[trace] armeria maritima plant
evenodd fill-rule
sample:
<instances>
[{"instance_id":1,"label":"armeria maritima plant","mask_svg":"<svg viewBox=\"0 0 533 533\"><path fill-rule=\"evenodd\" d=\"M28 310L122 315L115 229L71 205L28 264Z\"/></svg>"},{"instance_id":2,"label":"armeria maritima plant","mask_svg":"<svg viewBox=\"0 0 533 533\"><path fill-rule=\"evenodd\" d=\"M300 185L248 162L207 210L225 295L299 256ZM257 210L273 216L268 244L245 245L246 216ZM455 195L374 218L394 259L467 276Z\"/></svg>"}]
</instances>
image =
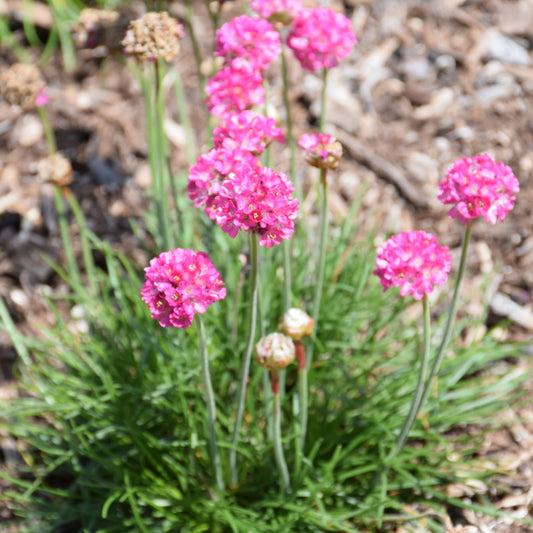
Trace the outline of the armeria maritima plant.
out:
<instances>
[{"instance_id":1,"label":"armeria maritima plant","mask_svg":"<svg viewBox=\"0 0 533 533\"><path fill-rule=\"evenodd\" d=\"M200 314L205 313L207 307L226 297L226 290L220 275L205 253L177 248L173 250L161 253L158 257L152 259L149 266L145 268L145 282L141 291L142 300L147 304L152 317L163 327L189 328L194 320L197 330L203 382L208 418L209 444L209 455L218 487L224 491L224 486L215 428L216 416L214 394L211 382L204 329Z\"/></svg>"}]
</instances>

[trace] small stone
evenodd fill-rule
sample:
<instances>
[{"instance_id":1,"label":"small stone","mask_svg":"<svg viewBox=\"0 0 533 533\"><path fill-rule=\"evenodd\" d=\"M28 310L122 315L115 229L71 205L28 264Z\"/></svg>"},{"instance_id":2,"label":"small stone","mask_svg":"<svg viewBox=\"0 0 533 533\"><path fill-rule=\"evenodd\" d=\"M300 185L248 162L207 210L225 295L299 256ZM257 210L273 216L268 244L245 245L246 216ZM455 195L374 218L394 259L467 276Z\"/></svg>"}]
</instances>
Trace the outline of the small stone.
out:
<instances>
[{"instance_id":1,"label":"small stone","mask_svg":"<svg viewBox=\"0 0 533 533\"><path fill-rule=\"evenodd\" d=\"M519 64L519 65L528 66L531 64L531 59L528 51L512 39L500 33L493 31L489 31L486 35L483 44L485 48L485 53L488 58L492 59L496 59L504 63Z\"/></svg>"},{"instance_id":2,"label":"small stone","mask_svg":"<svg viewBox=\"0 0 533 533\"><path fill-rule=\"evenodd\" d=\"M42 124L38 117L31 114L26 114L18 121L13 130L13 140L22 147L30 147L36 145L43 139L44 131Z\"/></svg>"}]
</instances>

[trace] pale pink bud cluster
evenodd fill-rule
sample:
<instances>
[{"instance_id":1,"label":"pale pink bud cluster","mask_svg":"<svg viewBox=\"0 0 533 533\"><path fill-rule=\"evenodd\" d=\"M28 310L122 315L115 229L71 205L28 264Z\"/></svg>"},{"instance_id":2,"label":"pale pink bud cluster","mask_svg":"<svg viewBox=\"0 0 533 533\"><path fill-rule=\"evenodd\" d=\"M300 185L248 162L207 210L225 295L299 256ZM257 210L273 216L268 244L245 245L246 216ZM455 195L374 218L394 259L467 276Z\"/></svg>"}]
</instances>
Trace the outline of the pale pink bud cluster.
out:
<instances>
[{"instance_id":1,"label":"pale pink bud cluster","mask_svg":"<svg viewBox=\"0 0 533 533\"><path fill-rule=\"evenodd\" d=\"M312 133L314 134L303 134L297 144L305 150L304 158L309 165L319 168L328 168L334 170L338 168L343 152L342 145L332 136L328 134Z\"/></svg>"},{"instance_id":2,"label":"pale pink bud cluster","mask_svg":"<svg viewBox=\"0 0 533 533\"><path fill-rule=\"evenodd\" d=\"M250 5L251 9L258 13L263 17L267 19L274 24L278 23L284 25L290 24L302 7L302 0L251 0Z\"/></svg>"},{"instance_id":3,"label":"pale pink bud cluster","mask_svg":"<svg viewBox=\"0 0 533 533\"><path fill-rule=\"evenodd\" d=\"M205 253L178 248L161 254L150 261L150 266L145 268L145 282L141 291L142 300L148 305L152 318L157 319L162 327L174 327L187 328L191 325L195 313L204 313L207 307L217 301L225 298L226 292L223 282L219 274Z\"/></svg>"},{"instance_id":4,"label":"pale pink bud cluster","mask_svg":"<svg viewBox=\"0 0 533 533\"><path fill-rule=\"evenodd\" d=\"M224 65L240 67L245 61L252 69L262 71L269 67L270 62L278 56L281 50L281 43L279 34L267 20L248 16L243 14L224 24L217 30L216 35L215 55L224 58Z\"/></svg>"},{"instance_id":5,"label":"pale pink bud cluster","mask_svg":"<svg viewBox=\"0 0 533 533\"><path fill-rule=\"evenodd\" d=\"M376 262L377 268L373 273L378 276L385 291L392 285L400 288L400 294L404 296L411 293L416 300L422 299L424 295L432 292L435 285L441 285L445 283L451 267L451 256L448 251L448 247L443 247L438 244L436 236L422 231L412 231L399 234L390 238L378 248Z\"/></svg>"},{"instance_id":6,"label":"pale pink bud cluster","mask_svg":"<svg viewBox=\"0 0 533 533\"><path fill-rule=\"evenodd\" d=\"M280 333L272 333L260 339L255 348L257 362L263 367L270 371L276 372L284 369L295 360L295 347L291 338Z\"/></svg>"},{"instance_id":7,"label":"pale pink bud cluster","mask_svg":"<svg viewBox=\"0 0 533 533\"><path fill-rule=\"evenodd\" d=\"M311 71L322 69L329 69L334 67L349 54L352 48L357 42L354 31L352 30L350 20L343 15L325 7L318 7L310 9L301 9L296 17L292 22L293 27L287 39L287 43L304 69Z\"/></svg>"},{"instance_id":8,"label":"pale pink bud cluster","mask_svg":"<svg viewBox=\"0 0 533 533\"><path fill-rule=\"evenodd\" d=\"M285 313L280 321L279 326L280 331L290 337L295 341L300 340L304 337L311 335L314 328L314 320L304 311L298 308L290 308Z\"/></svg>"},{"instance_id":9,"label":"pale pink bud cluster","mask_svg":"<svg viewBox=\"0 0 533 533\"><path fill-rule=\"evenodd\" d=\"M199 158L196 164L189 169L188 192L196 207L204 207L207 215L234 239L241 229L259 235L259 245L270 247L290 237L294 230L294 221L297 217L298 201L292 197L294 186L283 173L277 173L268 167L260 167L257 159L248 152L238 149L229 150L221 149L214 149Z\"/></svg>"},{"instance_id":10,"label":"pale pink bud cluster","mask_svg":"<svg viewBox=\"0 0 533 533\"><path fill-rule=\"evenodd\" d=\"M485 154L461 159L455 162L439 185L440 192L438 199L445 204L449 204L453 206L448 213L450 218L459 218L460 223L465 223L482 215L486 221L494 224L497 219L503 220L509 211L513 208L515 200L515 193L519 192L519 184L511 168L500 162L496 163L491 156Z\"/></svg>"},{"instance_id":11,"label":"pale pink bud cluster","mask_svg":"<svg viewBox=\"0 0 533 533\"><path fill-rule=\"evenodd\" d=\"M215 76L210 79L206 88L207 97L206 102L208 110L214 115L221 115L238 112L248 109L253 106L264 103L264 88L262 84L263 80L260 71L253 69L245 63L239 67L231 66L226 67L219 71Z\"/></svg>"},{"instance_id":12,"label":"pale pink bud cluster","mask_svg":"<svg viewBox=\"0 0 533 533\"><path fill-rule=\"evenodd\" d=\"M273 118L268 118L262 115L257 115L247 109L241 113L229 114L223 116L220 126L214 129L213 134L213 140L215 148L224 148L228 149L239 148L250 152L256 155L260 154L274 141L284 143L284 136L280 128L276 126L276 122Z\"/></svg>"}]
</instances>

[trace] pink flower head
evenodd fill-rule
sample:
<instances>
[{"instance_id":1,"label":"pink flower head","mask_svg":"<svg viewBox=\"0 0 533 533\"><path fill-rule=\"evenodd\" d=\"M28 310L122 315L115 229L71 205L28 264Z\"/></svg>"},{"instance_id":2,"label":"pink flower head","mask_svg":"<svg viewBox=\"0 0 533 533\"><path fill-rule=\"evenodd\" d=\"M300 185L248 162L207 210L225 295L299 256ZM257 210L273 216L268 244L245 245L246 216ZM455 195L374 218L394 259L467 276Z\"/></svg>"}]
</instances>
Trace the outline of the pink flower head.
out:
<instances>
[{"instance_id":1,"label":"pink flower head","mask_svg":"<svg viewBox=\"0 0 533 533\"><path fill-rule=\"evenodd\" d=\"M230 65L237 61L236 65L240 66L243 62L247 62L252 69L265 70L271 62L281 52L281 43L279 34L269 22L264 19L241 15L222 25L216 32L216 40L215 55L223 57L225 65Z\"/></svg>"},{"instance_id":2,"label":"pink flower head","mask_svg":"<svg viewBox=\"0 0 533 533\"><path fill-rule=\"evenodd\" d=\"M338 168L343 152L342 145L332 136L328 134L312 133L314 134L303 134L297 144L305 150L305 160L310 165L319 168L329 168L333 170Z\"/></svg>"},{"instance_id":3,"label":"pink flower head","mask_svg":"<svg viewBox=\"0 0 533 533\"><path fill-rule=\"evenodd\" d=\"M140 292L142 299L149 307L152 318L157 319L162 327L179 327L186 328L190 327L195 313L204 313L208 306L226 296L226 291L220 275L208 258L207 254L178 248L161 254L150 261L150 266L145 268L145 282Z\"/></svg>"},{"instance_id":4,"label":"pink flower head","mask_svg":"<svg viewBox=\"0 0 533 533\"><path fill-rule=\"evenodd\" d=\"M291 197L295 188L285 174L276 172L268 167L263 167L251 172L247 172L236 175L228 182L228 189L233 195L236 205L236 210L233 216L233 222L237 227L259 235L259 244L268 248L280 243L282 239L289 239L294 230L294 221L297 217L298 209L298 200Z\"/></svg>"},{"instance_id":5,"label":"pink flower head","mask_svg":"<svg viewBox=\"0 0 533 533\"><path fill-rule=\"evenodd\" d=\"M239 112L256 105L264 103L264 89L260 72L245 65L238 68L232 66L228 66L218 72L214 77L210 79L206 88L207 98L206 103L210 112L215 115L222 115L226 113Z\"/></svg>"},{"instance_id":6,"label":"pink flower head","mask_svg":"<svg viewBox=\"0 0 533 533\"><path fill-rule=\"evenodd\" d=\"M295 188L285 175L266 167L260 167L257 159L249 152L239 149L228 150L223 148L215 148L205 155L200 157L196 164L190 168L188 188L189 195L197 207L204 206L206 215L234 239L240 230L249 231L259 235L259 244L269 247L280 243L282 239L288 239L294 230L294 221L297 217L298 201L291 196Z\"/></svg>"},{"instance_id":7,"label":"pink flower head","mask_svg":"<svg viewBox=\"0 0 533 533\"><path fill-rule=\"evenodd\" d=\"M187 189L190 199L194 201L195 207L205 207L209 199L219 194L223 182L231 175L246 169L251 171L259 166L259 161L250 152L240 149L228 149L222 147L212 149L206 154L201 155L198 159L195 165L191 166L189 170L189 177ZM210 208L209 206L206 210L211 219Z\"/></svg>"},{"instance_id":8,"label":"pink flower head","mask_svg":"<svg viewBox=\"0 0 533 533\"><path fill-rule=\"evenodd\" d=\"M378 248L376 262L377 268L373 273L378 276L385 291L392 285L400 288L400 294L404 296L411 293L416 300L422 299L424 295L432 292L434 285L441 285L445 283L451 267L451 256L448 251L448 247L440 247L435 236L423 231L411 231L398 234L390 238Z\"/></svg>"},{"instance_id":9,"label":"pink flower head","mask_svg":"<svg viewBox=\"0 0 533 533\"><path fill-rule=\"evenodd\" d=\"M310 9L301 9L293 22L293 28L288 37L287 43L304 69L314 71L322 68L327 69L334 67L347 56L357 41L349 20L345 16L326 7L318 7Z\"/></svg>"},{"instance_id":10,"label":"pink flower head","mask_svg":"<svg viewBox=\"0 0 533 533\"><path fill-rule=\"evenodd\" d=\"M249 7L274 24L278 22L284 25L290 24L301 8L302 4L302 0L251 0Z\"/></svg>"},{"instance_id":11,"label":"pink flower head","mask_svg":"<svg viewBox=\"0 0 533 533\"><path fill-rule=\"evenodd\" d=\"M460 222L465 223L483 214L486 221L494 224L497 219L503 220L508 212L514 207L515 193L519 192L519 184L510 167L505 165L501 162L496 163L491 156L485 154L456 161L439 185L440 192L438 199L444 203L454 205L447 214L451 218L459 218Z\"/></svg>"},{"instance_id":12,"label":"pink flower head","mask_svg":"<svg viewBox=\"0 0 533 533\"><path fill-rule=\"evenodd\" d=\"M223 147L227 149L238 148L248 151L256 155L261 154L266 147L270 145L272 141L284 142L284 137L280 128L276 127L276 122L273 118L268 118L262 115L257 115L250 111L246 110L236 114L228 114L223 117L221 125L214 130L213 135L213 140L215 148L219 148Z\"/></svg>"}]
</instances>

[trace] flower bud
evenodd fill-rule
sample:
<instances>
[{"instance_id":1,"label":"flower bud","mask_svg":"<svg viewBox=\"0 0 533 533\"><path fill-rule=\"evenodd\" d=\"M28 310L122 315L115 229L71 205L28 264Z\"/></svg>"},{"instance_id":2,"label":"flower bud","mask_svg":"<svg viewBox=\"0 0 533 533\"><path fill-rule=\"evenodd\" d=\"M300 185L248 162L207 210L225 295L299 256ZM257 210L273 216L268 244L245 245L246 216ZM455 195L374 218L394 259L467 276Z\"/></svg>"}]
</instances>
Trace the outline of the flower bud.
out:
<instances>
[{"instance_id":1,"label":"flower bud","mask_svg":"<svg viewBox=\"0 0 533 533\"><path fill-rule=\"evenodd\" d=\"M270 371L276 371L285 369L288 365L294 361L295 357L295 347L291 338L280 333L272 333L260 339L255 348L256 352L256 359L259 364Z\"/></svg>"},{"instance_id":2,"label":"flower bud","mask_svg":"<svg viewBox=\"0 0 533 533\"><path fill-rule=\"evenodd\" d=\"M296 308L291 308L283 315L278 326L281 332L289 336L295 341L300 340L304 337L311 335L314 328L314 320L303 310Z\"/></svg>"}]
</instances>

